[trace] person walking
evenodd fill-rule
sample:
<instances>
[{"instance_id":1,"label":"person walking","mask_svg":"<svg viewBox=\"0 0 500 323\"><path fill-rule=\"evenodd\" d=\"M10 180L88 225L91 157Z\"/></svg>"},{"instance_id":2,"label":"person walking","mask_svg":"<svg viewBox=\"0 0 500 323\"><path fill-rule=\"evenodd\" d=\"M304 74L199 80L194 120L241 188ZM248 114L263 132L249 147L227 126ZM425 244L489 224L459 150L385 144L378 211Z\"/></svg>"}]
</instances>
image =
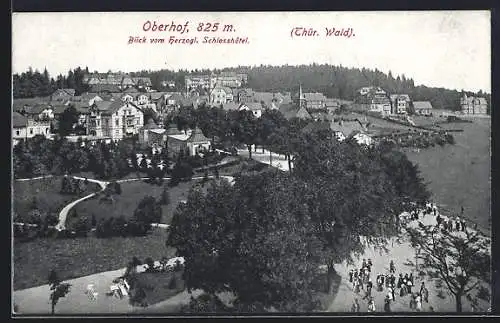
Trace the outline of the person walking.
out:
<instances>
[{"instance_id":1,"label":"person walking","mask_svg":"<svg viewBox=\"0 0 500 323\"><path fill-rule=\"evenodd\" d=\"M395 273L395 266L393 260L391 260L390 263L390 271L391 275L393 273Z\"/></svg>"},{"instance_id":2,"label":"person walking","mask_svg":"<svg viewBox=\"0 0 500 323\"><path fill-rule=\"evenodd\" d=\"M391 301L394 300L393 296L393 292L391 287L388 287L387 291L386 298L389 298Z\"/></svg>"},{"instance_id":3,"label":"person walking","mask_svg":"<svg viewBox=\"0 0 500 323\"><path fill-rule=\"evenodd\" d=\"M369 257L367 264L368 272L372 273L371 272L372 264L372 261Z\"/></svg>"},{"instance_id":4,"label":"person walking","mask_svg":"<svg viewBox=\"0 0 500 323\"><path fill-rule=\"evenodd\" d=\"M349 272L349 282L352 283L353 281L353 272L352 268Z\"/></svg>"},{"instance_id":5,"label":"person walking","mask_svg":"<svg viewBox=\"0 0 500 323\"><path fill-rule=\"evenodd\" d=\"M392 298L395 302L395 285L393 284L391 284L391 290Z\"/></svg>"},{"instance_id":6,"label":"person walking","mask_svg":"<svg viewBox=\"0 0 500 323\"><path fill-rule=\"evenodd\" d=\"M370 278L367 283L367 290L371 295L371 291L373 287L373 284L371 278Z\"/></svg>"},{"instance_id":7,"label":"person walking","mask_svg":"<svg viewBox=\"0 0 500 323\"><path fill-rule=\"evenodd\" d=\"M401 287L403 283L403 277L401 272L399 275L399 276L397 284L397 288L401 288Z\"/></svg>"},{"instance_id":8,"label":"person walking","mask_svg":"<svg viewBox=\"0 0 500 323\"><path fill-rule=\"evenodd\" d=\"M422 291L422 296L423 300L427 303L429 303L428 299L429 293L426 287L424 287L424 289Z\"/></svg>"},{"instance_id":9,"label":"person walking","mask_svg":"<svg viewBox=\"0 0 500 323\"><path fill-rule=\"evenodd\" d=\"M359 294L360 291L359 278L355 280L354 281L354 292L357 294Z\"/></svg>"},{"instance_id":10,"label":"person walking","mask_svg":"<svg viewBox=\"0 0 500 323\"><path fill-rule=\"evenodd\" d=\"M363 259L362 262L362 267L361 265L362 271L367 265L366 259Z\"/></svg>"},{"instance_id":11,"label":"person walking","mask_svg":"<svg viewBox=\"0 0 500 323\"><path fill-rule=\"evenodd\" d=\"M360 306L358 302L358 299L355 299L353 305L352 303L351 311L354 312L359 312L360 310Z\"/></svg>"},{"instance_id":12,"label":"person walking","mask_svg":"<svg viewBox=\"0 0 500 323\"><path fill-rule=\"evenodd\" d=\"M466 222L464 221L461 222L462 230L463 231L465 232L466 230Z\"/></svg>"},{"instance_id":13,"label":"person walking","mask_svg":"<svg viewBox=\"0 0 500 323\"><path fill-rule=\"evenodd\" d=\"M380 277L382 288L383 288L385 281L385 277L382 273L380 276L382 277Z\"/></svg>"},{"instance_id":14,"label":"person walking","mask_svg":"<svg viewBox=\"0 0 500 323\"><path fill-rule=\"evenodd\" d=\"M385 275L385 280L386 288L390 286L390 275L388 274Z\"/></svg>"},{"instance_id":15,"label":"person walking","mask_svg":"<svg viewBox=\"0 0 500 323\"><path fill-rule=\"evenodd\" d=\"M407 295L407 288L406 284L402 284L400 288L400 297L403 297Z\"/></svg>"},{"instance_id":16,"label":"person walking","mask_svg":"<svg viewBox=\"0 0 500 323\"><path fill-rule=\"evenodd\" d=\"M416 309L419 313L422 309L422 303L421 296L418 294L417 294L415 302L416 306Z\"/></svg>"},{"instance_id":17,"label":"person walking","mask_svg":"<svg viewBox=\"0 0 500 323\"><path fill-rule=\"evenodd\" d=\"M414 309L415 307L415 298L414 294L411 294L410 301L409 300L409 305L410 309Z\"/></svg>"},{"instance_id":18,"label":"person walking","mask_svg":"<svg viewBox=\"0 0 500 323\"><path fill-rule=\"evenodd\" d=\"M407 287L408 293L412 293L412 288L413 284L411 280L409 278L406 285L407 285Z\"/></svg>"},{"instance_id":19,"label":"person walking","mask_svg":"<svg viewBox=\"0 0 500 323\"><path fill-rule=\"evenodd\" d=\"M422 281L419 292L422 294L422 292L425 288L425 283L423 282Z\"/></svg>"},{"instance_id":20,"label":"person walking","mask_svg":"<svg viewBox=\"0 0 500 323\"><path fill-rule=\"evenodd\" d=\"M456 232L461 231L460 220L456 220L455 223L455 230L458 231Z\"/></svg>"},{"instance_id":21,"label":"person walking","mask_svg":"<svg viewBox=\"0 0 500 323\"><path fill-rule=\"evenodd\" d=\"M368 303L368 312L375 312L376 310L375 304L373 298L370 298L369 302Z\"/></svg>"},{"instance_id":22,"label":"person walking","mask_svg":"<svg viewBox=\"0 0 500 323\"><path fill-rule=\"evenodd\" d=\"M391 312L390 303L391 301L387 295L386 298L384 300L384 312Z\"/></svg>"}]
</instances>

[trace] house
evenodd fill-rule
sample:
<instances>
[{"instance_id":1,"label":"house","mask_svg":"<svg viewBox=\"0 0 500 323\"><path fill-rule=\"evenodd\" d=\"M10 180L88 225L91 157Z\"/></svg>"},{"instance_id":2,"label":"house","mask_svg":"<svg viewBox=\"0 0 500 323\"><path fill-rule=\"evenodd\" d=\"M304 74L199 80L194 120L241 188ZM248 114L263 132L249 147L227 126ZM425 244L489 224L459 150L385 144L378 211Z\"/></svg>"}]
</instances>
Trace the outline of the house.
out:
<instances>
[{"instance_id":1,"label":"house","mask_svg":"<svg viewBox=\"0 0 500 323\"><path fill-rule=\"evenodd\" d=\"M428 101L414 101L413 104L413 109L414 107L415 114L420 115L428 116L432 115L432 110L433 108L430 102Z\"/></svg>"},{"instance_id":2,"label":"house","mask_svg":"<svg viewBox=\"0 0 500 323\"><path fill-rule=\"evenodd\" d=\"M167 135L167 146L168 152L171 157L176 157L181 151L189 156L193 156L201 152L210 150L211 146L211 141L205 137L199 128L195 128L194 130L189 133L185 134L172 134Z\"/></svg>"},{"instance_id":3,"label":"house","mask_svg":"<svg viewBox=\"0 0 500 323\"><path fill-rule=\"evenodd\" d=\"M241 87L245 84L247 83L247 74L238 73L230 71L224 71L217 75L215 77L216 81L215 82L215 86L228 87L233 88L237 88Z\"/></svg>"},{"instance_id":4,"label":"house","mask_svg":"<svg viewBox=\"0 0 500 323\"><path fill-rule=\"evenodd\" d=\"M351 136L353 136L358 133L363 133L367 130L366 129L359 121L341 121L337 122L332 122L331 121L330 126L336 137L339 141L342 141Z\"/></svg>"},{"instance_id":5,"label":"house","mask_svg":"<svg viewBox=\"0 0 500 323\"><path fill-rule=\"evenodd\" d=\"M37 135L42 135L49 138L50 132L50 121L46 120L40 119L31 115L24 116L19 113L14 111L12 117L12 127L13 131L12 136L14 143L15 144L21 140L33 137Z\"/></svg>"},{"instance_id":6,"label":"house","mask_svg":"<svg viewBox=\"0 0 500 323\"><path fill-rule=\"evenodd\" d=\"M406 114L409 110L411 102L411 100L408 94L391 94L390 97L392 108L391 114Z\"/></svg>"},{"instance_id":7,"label":"house","mask_svg":"<svg viewBox=\"0 0 500 323\"><path fill-rule=\"evenodd\" d=\"M217 86L211 91L210 96L210 103L217 106L218 105L225 104L225 103L233 101L233 95L231 89L228 87L223 87Z\"/></svg>"},{"instance_id":8,"label":"house","mask_svg":"<svg viewBox=\"0 0 500 323\"><path fill-rule=\"evenodd\" d=\"M166 142L166 129L159 126L155 123L153 119L149 119L146 125L139 129L139 144L144 147L152 147L156 148L160 147L164 147Z\"/></svg>"},{"instance_id":9,"label":"house","mask_svg":"<svg viewBox=\"0 0 500 323\"><path fill-rule=\"evenodd\" d=\"M327 111L328 114L333 114L340 108L340 104L338 100L332 99L326 99L325 103L325 107Z\"/></svg>"},{"instance_id":10,"label":"house","mask_svg":"<svg viewBox=\"0 0 500 323\"><path fill-rule=\"evenodd\" d=\"M372 145L374 141L372 137L365 133L361 132L357 132L351 136L359 145L364 145L368 146Z\"/></svg>"},{"instance_id":11,"label":"house","mask_svg":"<svg viewBox=\"0 0 500 323\"><path fill-rule=\"evenodd\" d=\"M464 93L463 97L460 100L460 104L462 113L467 114L473 114L486 115L487 113L487 102L485 98L471 96L469 97Z\"/></svg>"},{"instance_id":12,"label":"house","mask_svg":"<svg viewBox=\"0 0 500 323\"><path fill-rule=\"evenodd\" d=\"M316 121L326 121L330 120L331 116L327 113L323 112L311 112L310 114L313 120Z\"/></svg>"},{"instance_id":13,"label":"house","mask_svg":"<svg viewBox=\"0 0 500 323\"><path fill-rule=\"evenodd\" d=\"M19 112L25 116L29 116L36 119L45 120L52 120L55 118L54 111L53 107L49 104L36 104L32 106L25 106L23 110Z\"/></svg>"},{"instance_id":14,"label":"house","mask_svg":"<svg viewBox=\"0 0 500 323\"><path fill-rule=\"evenodd\" d=\"M90 106L94 104L94 102L103 101L103 99L96 93L90 93L86 92L88 93L84 93L79 96L74 96L69 99L66 103L68 105L74 102L79 103L85 104L86 106Z\"/></svg>"},{"instance_id":15,"label":"house","mask_svg":"<svg viewBox=\"0 0 500 323\"><path fill-rule=\"evenodd\" d=\"M90 107L88 116L87 127L87 133L91 136L102 138L109 138L113 140L120 140L125 137L140 133L139 130L143 125L143 121L144 115L142 110L134 104L130 102L114 101L102 101Z\"/></svg>"},{"instance_id":16,"label":"house","mask_svg":"<svg viewBox=\"0 0 500 323\"><path fill-rule=\"evenodd\" d=\"M254 92L252 89L248 88L243 88L239 89L235 89L233 94L235 102L241 103L252 102L254 98Z\"/></svg>"},{"instance_id":17,"label":"house","mask_svg":"<svg viewBox=\"0 0 500 323\"><path fill-rule=\"evenodd\" d=\"M75 96L75 89L64 88L62 89L58 89L52 93L51 98L50 97L51 102L64 102L68 101L71 97Z\"/></svg>"},{"instance_id":18,"label":"house","mask_svg":"<svg viewBox=\"0 0 500 323\"><path fill-rule=\"evenodd\" d=\"M186 75L185 80L186 92L189 93L192 91L195 91L199 89L207 91L215 87L216 79L211 75Z\"/></svg>"},{"instance_id":19,"label":"house","mask_svg":"<svg viewBox=\"0 0 500 323\"><path fill-rule=\"evenodd\" d=\"M391 102L389 98L385 95L379 95L375 94L369 101L369 111L379 113L385 116L386 115L390 115L391 113Z\"/></svg>"},{"instance_id":20,"label":"house","mask_svg":"<svg viewBox=\"0 0 500 323\"><path fill-rule=\"evenodd\" d=\"M242 104L239 108L240 111L244 110L251 111L253 114L255 118L260 118L262 114L263 108L261 103L253 102L247 102L249 103Z\"/></svg>"},{"instance_id":21,"label":"house","mask_svg":"<svg viewBox=\"0 0 500 323\"><path fill-rule=\"evenodd\" d=\"M132 77L132 81L133 81L136 88L140 90L142 90L148 92L151 90L152 83L149 77Z\"/></svg>"},{"instance_id":22,"label":"house","mask_svg":"<svg viewBox=\"0 0 500 323\"><path fill-rule=\"evenodd\" d=\"M136 104L139 105L145 105L149 103L149 96L143 93L138 95L137 94L136 100Z\"/></svg>"},{"instance_id":23,"label":"house","mask_svg":"<svg viewBox=\"0 0 500 323\"><path fill-rule=\"evenodd\" d=\"M114 93L119 93L123 90L117 85L111 84L95 84L90 87L90 91L98 94L101 98L106 99L102 96L104 95Z\"/></svg>"}]
</instances>

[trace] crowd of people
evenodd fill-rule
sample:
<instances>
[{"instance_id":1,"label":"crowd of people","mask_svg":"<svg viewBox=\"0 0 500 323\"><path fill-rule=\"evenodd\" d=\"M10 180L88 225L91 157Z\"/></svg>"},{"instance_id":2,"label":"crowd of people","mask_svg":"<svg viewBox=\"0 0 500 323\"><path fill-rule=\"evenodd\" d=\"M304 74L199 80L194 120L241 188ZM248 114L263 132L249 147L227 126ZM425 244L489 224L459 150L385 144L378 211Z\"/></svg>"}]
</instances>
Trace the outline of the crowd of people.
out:
<instances>
[{"instance_id":1,"label":"crowd of people","mask_svg":"<svg viewBox=\"0 0 500 323\"><path fill-rule=\"evenodd\" d=\"M375 278L375 287L373 284L372 277L373 264L372 259L363 259L360 268L352 269L349 272L349 281L352 285L355 294L360 296L363 301L367 300L368 312L373 312L377 311L373 291L374 286L375 292L380 293L386 292L384 300L383 312L391 312L391 304L396 301L396 297L405 298L409 296L408 304L410 310L418 311L422 311L423 303L429 303L429 291L423 281L418 288L416 285L413 273L400 273L396 277L396 268L393 260L390 261L388 272L384 273L373 274ZM435 218L438 228L449 232L456 231L467 231L467 223L457 215L454 219L446 217L440 215L435 204L431 203L427 203L426 207L422 210L414 210L406 214L403 218L404 222L417 221L426 216L432 216ZM360 305L357 296L351 308L351 312L360 312ZM429 311L434 311L433 307L429 306ZM477 223L473 228L477 231ZM464 210L462 206L461 211L463 215Z\"/></svg>"},{"instance_id":2,"label":"crowd of people","mask_svg":"<svg viewBox=\"0 0 500 323\"><path fill-rule=\"evenodd\" d=\"M391 260L389 264L389 271L386 273L378 273L375 280L376 287L375 292L382 292L387 291L384 301L384 312L391 312L391 302L395 301L397 296L402 298L410 295L409 306L410 310L422 311L422 302L429 303L429 292L423 281L417 290L411 290L415 285L413 273L400 273L397 279L395 263ZM371 259L363 259L360 269L351 269L349 272L349 281L352 285L355 293L359 295L361 291L365 292L361 300L367 300L368 312L376 312L376 307L373 292L372 270L373 264ZM357 297L352 305L351 312L360 312L360 306Z\"/></svg>"}]
</instances>

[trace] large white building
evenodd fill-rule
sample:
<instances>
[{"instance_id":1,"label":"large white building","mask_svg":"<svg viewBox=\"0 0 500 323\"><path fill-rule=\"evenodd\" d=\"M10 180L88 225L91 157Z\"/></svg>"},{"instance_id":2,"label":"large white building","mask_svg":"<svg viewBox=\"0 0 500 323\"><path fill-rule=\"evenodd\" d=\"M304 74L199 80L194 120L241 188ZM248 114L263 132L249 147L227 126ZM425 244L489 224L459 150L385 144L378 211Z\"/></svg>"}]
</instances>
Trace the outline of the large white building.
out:
<instances>
[{"instance_id":1,"label":"large white building","mask_svg":"<svg viewBox=\"0 0 500 323\"><path fill-rule=\"evenodd\" d=\"M139 129L144 125L144 116L143 112L138 106L131 102L124 102L120 100L115 101L106 101L98 102L89 108L89 111L87 125L87 133L90 137L94 137L106 139L119 140L139 133Z\"/></svg>"}]
</instances>

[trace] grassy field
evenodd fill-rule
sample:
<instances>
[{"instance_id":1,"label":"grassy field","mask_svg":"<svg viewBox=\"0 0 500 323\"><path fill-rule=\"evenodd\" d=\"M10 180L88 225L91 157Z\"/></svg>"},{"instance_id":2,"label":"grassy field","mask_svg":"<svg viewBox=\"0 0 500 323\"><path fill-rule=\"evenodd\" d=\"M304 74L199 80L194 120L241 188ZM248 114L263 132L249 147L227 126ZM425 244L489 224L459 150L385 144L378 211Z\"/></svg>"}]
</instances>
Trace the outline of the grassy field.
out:
<instances>
[{"instance_id":1,"label":"grassy field","mask_svg":"<svg viewBox=\"0 0 500 323\"><path fill-rule=\"evenodd\" d=\"M145 292L147 304L152 305L165 300L181 292L185 289L185 284L182 278L182 271L177 272L144 272L137 275L137 285L134 289L137 287L143 288ZM172 287L170 284L171 280L175 275L176 285Z\"/></svg>"},{"instance_id":2,"label":"grassy field","mask_svg":"<svg viewBox=\"0 0 500 323\"><path fill-rule=\"evenodd\" d=\"M409 159L418 164L422 176L427 182L436 202L449 214L459 215L462 205L464 209L464 217L478 224L479 228L489 233L491 226L490 204L491 200L491 187L490 172L491 168L490 141L491 124L489 119L475 119L473 123L458 123L442 124L442 128L455 129L461 129L465 131L453 133L456 143L455 145L447 145L443 147L435 147L418 152L411 151L407 152Z\"/></svg>"},{"instance_id":3,"label":"grassy field","mask_svg":"<svg viewBox=\"0 0 500 323\"><path fill-rule=\"evenodd\" d=\"M92 274L104 271L114 270L126 267L127 263L136 255L142 262L148 257L158 260L164 257L175 257L175 249L165 247L167 232L162 229L156 229L150 234L143 237L130 237L124 238L120 237L101 239L93 237L70 239L39 239L29 242L21 243L14 241L14 290L23 289L46 284L48 275L51 269L55 269L63 280Z\"/></svg>"},{"instance_id":4,"label":"grassy field","mask_svg":"<svg viewBox=\"0 0 500 323\"><path fill-rule=\"evenodd\" d=\"M118 217L122 215L128 218L132 217L135 210L139 202L144 196L149 195L154 197L159 200L163 191L163 187L155 184L150 184L141 180L139 181L121 183L122 194L118 195L113 195L114 202L109 204L100 202L100 197L93 198L84 201L76 205L75 209L79 217L85 216L91 219L93 214L98 222L100 218ZM169 224L176 208L180 201L186 200L190 189L195 184L200 182L194 180L190 182L182 182L177 186L169 188L170 204L162 206L162 223Z\"/></svg>"},{"instance_id":5,"label":"grassy field","mask_svg":"<svg viewBox=\"0 0 500 323\"><path fill-rule=\"evenodd\" d=\"M79 197L87 195L100 189L98 185L94 183L89 183L84 191L78 195L64 195L59 193L61 188L61 177L52 177L48 178L30 181L15 181L13 185L13 208L15 213L22 217L28 213L31 210L33 201L35 198L37 208L48 213L58 214L65 205Z\"/></svg>"}]
</instances>

